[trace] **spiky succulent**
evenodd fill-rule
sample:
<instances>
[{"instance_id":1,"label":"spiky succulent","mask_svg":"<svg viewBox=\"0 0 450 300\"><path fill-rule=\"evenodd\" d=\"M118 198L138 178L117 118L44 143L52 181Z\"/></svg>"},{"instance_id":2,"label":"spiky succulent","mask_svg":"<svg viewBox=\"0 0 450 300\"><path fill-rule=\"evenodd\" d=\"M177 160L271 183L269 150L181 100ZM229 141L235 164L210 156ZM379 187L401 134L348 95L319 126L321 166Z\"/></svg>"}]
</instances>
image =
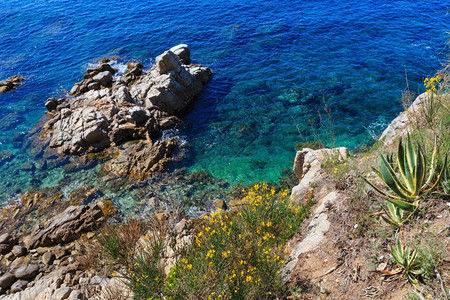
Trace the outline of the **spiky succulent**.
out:
<instances>
[{"instance_id":1,"label":"spiky succulent","mask_svg":"<svg viewBox=\"0 0 450 300\"><path fill-rule=\"evenodd\" d=\"M398 238L396 245L391 247L391 252L393 257L396 262L401 268L402 272L415 287L419 288L418 278L416 277L422 273L421 265L417 255L417 251L415 250L411 251L409 246L405 248Z\"/></svg>"},{"instance_id":2,"label":"spiky succulent","mask_svg":"<svg viewBox=\"0 0 450 300\"><path fill-rule=\"evenodd\" d=\"M447 161L447 156L446 154L443 166L434 182L430 184L435 176L437 155L437 144L435 141L431 164L427 169L427 160L419 144L416 151L413 147L410 136L408 133L406 144L404 146L401 140L398 147L396 165L399 172L395 172L394 162L392 157L388 159L380 153L378 163L380 170L372 168L377 175L389 188L391 192L386 192L382 190L370 181L365 178L363 179L378 192L387 197L388 201L404 211L414 211L417 209L420 197L433 189L438 183L444 171Z\"/></svg>"}]
</instances>

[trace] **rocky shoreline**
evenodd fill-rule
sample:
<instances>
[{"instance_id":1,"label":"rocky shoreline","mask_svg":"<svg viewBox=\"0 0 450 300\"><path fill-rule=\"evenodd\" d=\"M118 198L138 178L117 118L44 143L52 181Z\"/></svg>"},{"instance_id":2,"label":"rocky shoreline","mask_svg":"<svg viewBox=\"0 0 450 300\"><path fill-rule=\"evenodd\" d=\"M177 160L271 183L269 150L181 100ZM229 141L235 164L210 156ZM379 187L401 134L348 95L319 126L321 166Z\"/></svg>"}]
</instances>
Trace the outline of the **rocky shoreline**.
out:
<instances>
[{"instance_id":1,"label":"rocky shoreline","mask_svg":"<svg viewBox=\"0 0 450 300\"><path fill-rule=\"evenodd\" d=\"M178 45L157 57L154 66L145 74L142 64L136 63L129 64L129 70L120 77L113 77L117 71L105 62L87 71L82 81L74 85L70 92L73 97L48 99L46 105L48 117L43 124L42 138L44 147L50 147L64 155L79 155L84 158L86 153L97 153L106 162L102 168L103 172L117 176L129 176L135 180L142 181L167 167L177 146L176 139L160 140L161 132L180 123L179 116L187 110L206 83L212 78L211 69L190 63L190 51L186 45ZM52 188L44 191L23 193L18 202L2 209L0 240L0 299L55 299L113 299L104 297L114 291L129 293L121 280L109 274L86 270L82 260L86 252L85 246L91 242L105 223L123 221L108 197L98 195L97 189L85 185L66 197ZM319 202L303 239L291 245L293 250L282 272L284 281L291 281L291 274L299 267L297 263L304 253L315 251L321 244L330 227L329 215L333 206L341 206L343 197L324 174L322 163L331 156L337 156L342 163L350 156L347 148L313 150L307 148L297 152L293 170L300 183L292 189L292 199L302 201L314 185L314 193ZM177 261L175 253L193 242L193 229L195 221L182 218L180 222L173 224L167 236L164 267L166 274ZM383 133L382 140L386 145L405 132L409 125L402 113ZM167 222L171 216L165 213L153 215L155 222ZM227 204L218 198L213 204L218 208L227 209ZM417 98L411 109L416 109L426 95ZM45 218L38 221L37 216Z\"/></svg>"},{"instance_id":2,"label":"rocky shoreline","mask_svg":"<svg viewBox=\"0 0 450 300\"><path fill-rule=\"evenodd\" d=\"M145 73L143 64L129 62L128 69L122 76L113 76L118 72L105 62L96 67L87 70L81 82L75 84L66 98L49 98L45 104L48 111L43 121L40 139L32 144L39 146L37 152L59 152L62 157L69 155L84 157L90 153L104 161L102 174L114 176L128 176L134 180L146 180L155 172L163 170L172 160L173 153L177 146L177 139L160 140L162 131L172 128L181 122L179 118L193 103L205 84L211 79L212 73L209 68L190 63L190 51L187 45L181 44L156 57L154 65ZM10 204L2 209L0 245L0 299L101 299L106 283L117 288L122 283L103 274L85 273L77 257L82 256L84 250L81 241L92 239L107 220L114 222L121 219L110 198L100 197L97 189L86 186L80 188L67 197L54 189L45 189L21 194L19 202Z\"/></svg>"}]
</instances>

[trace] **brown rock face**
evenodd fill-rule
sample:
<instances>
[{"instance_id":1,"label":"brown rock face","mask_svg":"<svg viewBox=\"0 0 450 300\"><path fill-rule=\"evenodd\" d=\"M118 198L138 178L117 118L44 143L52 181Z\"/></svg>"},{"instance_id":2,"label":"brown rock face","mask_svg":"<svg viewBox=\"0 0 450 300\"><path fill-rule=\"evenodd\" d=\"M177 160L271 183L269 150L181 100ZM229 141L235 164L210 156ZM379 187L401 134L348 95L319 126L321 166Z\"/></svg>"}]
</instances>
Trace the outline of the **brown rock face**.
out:
<instances>
[{"instance_id":1,"label":"brown rock face","mask_svg":"<svg viewBox=\"0 0 450 300\"><path fill-rule=\"evenodd\" d=\"M120 152L118 156L105 164L105 169L117 175L122 176L129 175L142 180L150 176L154 172L163 170L172 160L172 155L177 143L176 139L171 139L166 141L159 141L153 144L146 141L140 141L131 145Z\"/></svg>"},{"instance_id":2,"label":"brown rock face","mask_svg":"<svg viewBox=\"0 0 450 300\"><path fill-rule=\"evenodd\" d=\"M24 238L24 242L27 248L31 249L39 247L45 247L52 246L57 244L70 242L78 238L83 233L94 230L98 224L104 220L103 212L98 204L91 205L70 206L63 212L46 222L34 228L31 234Z\"/></svg>"},{"instance_id":3,"label":"brown rock face","mask_svg":"<svg viewBox=\"0 0 450 300\"><path fill-rule=\"evenodd\" d=\"M16 75L14 75L5 80L1 81L0 82L0 93L2 93L14 90L16 88L21 85L21 81L25 80L23 78Z\"/></svg>"}]
</instances>

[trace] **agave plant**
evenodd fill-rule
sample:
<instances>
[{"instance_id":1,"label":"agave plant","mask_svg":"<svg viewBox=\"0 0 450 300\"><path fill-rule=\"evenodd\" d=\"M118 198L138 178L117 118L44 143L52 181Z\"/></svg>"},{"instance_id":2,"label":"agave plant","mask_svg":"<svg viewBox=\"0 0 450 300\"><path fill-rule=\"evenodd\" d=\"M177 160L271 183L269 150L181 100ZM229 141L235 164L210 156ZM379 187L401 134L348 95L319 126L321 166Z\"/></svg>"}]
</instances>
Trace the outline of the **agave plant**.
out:
<instances>
[{"instance_id":1,"label":"agave plant","mask_svg":"<svg viewBox=\"0 0 450 300\"><path fill-rule=\"evenodd\" d=\"M384 209L386 216L387 217L383 216L381 217L388 223L392 225L397 228L399 228L405 222L409 219L409 215L408 218L404 218L404 212L405 211L400 208L389 202L387 205L387 210L386 208ZM410 217L412 214L411 212Z\"/></svg>"},{"instance_id":2,"label":"agave plant","mask_svg":"<svg viewBox=\"0 0 450 300\"><path fill-rule=\"evenodd\" d=\"M422 273L420 261L419 261L416 250L411 251L409 246L405 248L398 238L396 246L391 246L391 252L395 261L400 267L401 271L415 287L419 289L419 285L416 277Z\"/></svg>"},{"instance_id":3,"label":"agave plant","mask_svg":"<svg viewBox=\"0 0 450 300\"><path fill-rule=\"evenodd\" d=\"M387 197L388 201L404 211L415 211L418 206L420 197L432 190L438 183L444 171L447 161L447 156L446 154L443 166L434 182L432 183L436 171L437 149L437 144L435 140L431 164L428 170L428 177L427 174L427 160L419 144L416 151L413 147L410 136L408 133L406 145L403 145L401 139L398 147L396 165L399 171L396 173L392 156L388 159L380 153L378 162L380 169L371 168L389 188L391 192L386 192L382 190L370 181L363 177L366 182L378 192Z\"/></svg>"}]
</instances>

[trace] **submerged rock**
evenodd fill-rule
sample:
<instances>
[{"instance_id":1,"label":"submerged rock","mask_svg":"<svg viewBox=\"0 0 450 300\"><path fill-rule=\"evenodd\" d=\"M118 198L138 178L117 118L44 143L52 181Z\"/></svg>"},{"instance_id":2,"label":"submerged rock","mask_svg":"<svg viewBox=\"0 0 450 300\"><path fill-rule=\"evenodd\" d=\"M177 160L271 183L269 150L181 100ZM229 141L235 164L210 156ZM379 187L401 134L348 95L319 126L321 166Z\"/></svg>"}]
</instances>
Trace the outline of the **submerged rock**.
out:
<instances>
[{"instance_id":1,"label":"submerged rock","mask_svg":"<svg viewBox=\"0 0 450 300\"><path fill-rule=\"evenodd\" d=\"M14 90L16 88L21 85L21 82L25 79L17 75L14 75L5 80L1 81L0 82L0 93L3 93Z\"/></svg>"},{"instance_id":2,"label":"submerged rock","mask_svg":"<svg viewBox=\"0 0 450 300\"><path fill-rule=\"evenodd\" d=\"M108 171L118 175L123 176L128 174L136 178L143 180L155 171L162 171L172 160L172 155L177 143L176 139L171 139L166 141L159 141L153 144L146 141L141 141L133 144L121 151L119 153L117 157L107 162L104 167Z\"/></svg>"},{"instance_id":3,"label":"submerged rock","mask_svg":"<svg viewBox=\"0 0 450 300\"><path fill-rule=\"evenodd\" d=\"M126 175L130 173L137 178L143 179L153 172L164 168L171 159L176 143L172 141L156 141L160 136L162 131L175 126L180 120L174 115L184 113L202 89L203 85L210 80L212 74L210 69L202 66L190 64L190 52L187 45L183 44L174 47L157 57L153 66L147 73L143 73L143 66L138 63L130 63L128 72L114 80L113 75L116 71L109 64L104 63L95 68L87 69L82 81L75 84L70 93L77 97L65 99L48 98L46 105L50 118L44 125L44 136L50 139L49 146L65 154L81 154L101 151L111 147L119 154L108 165L107 169L118 175ZM144 141L130 147L119 147L127 141Z\"/></svg>"}]
</instances>

